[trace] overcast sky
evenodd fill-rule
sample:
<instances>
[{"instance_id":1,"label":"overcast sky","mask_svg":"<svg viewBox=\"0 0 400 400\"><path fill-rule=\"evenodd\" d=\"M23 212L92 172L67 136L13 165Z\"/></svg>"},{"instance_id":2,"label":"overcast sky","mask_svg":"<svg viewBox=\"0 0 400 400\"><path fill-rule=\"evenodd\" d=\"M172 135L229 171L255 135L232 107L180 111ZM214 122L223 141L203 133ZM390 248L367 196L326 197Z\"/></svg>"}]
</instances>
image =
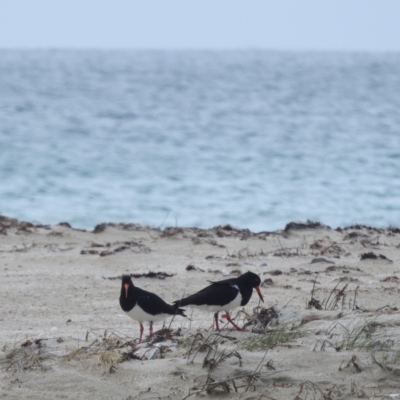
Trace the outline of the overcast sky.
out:
<instances>
[{"instance_id":1,"label":"overcast sky","mask_svg":"<svg viewBox=\"0 0 400 400\"><path fill-rule=\"evenodd\" d=\"M0 0L0 48L178 48L202 48L206 49L257 48L288 50L333 50L400 51L400 0L197 0Z\"/></svg>"}]
</instances>

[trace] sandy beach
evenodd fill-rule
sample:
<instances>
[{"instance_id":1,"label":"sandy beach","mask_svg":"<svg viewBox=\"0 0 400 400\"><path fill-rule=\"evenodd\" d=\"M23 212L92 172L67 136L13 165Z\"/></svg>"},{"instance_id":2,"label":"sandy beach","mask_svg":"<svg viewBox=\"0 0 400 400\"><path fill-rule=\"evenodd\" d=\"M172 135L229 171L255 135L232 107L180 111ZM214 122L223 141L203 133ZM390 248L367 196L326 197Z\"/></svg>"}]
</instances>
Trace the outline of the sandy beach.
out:
<instances>
[{"instance_id":1,"label":"sandy beach","mask_svg":"<svg viewBox=\"0 0 400 400\"><path fill-rule=\"evenodd\" d=\"M228 225L207 229L170 227L161 229L127 223L98 225L91 231L75 229L66 223L50 226L34 224L0 216L0 345L0 393L4 399L170 399L201 398L272 399L369 399L400 398L399 291L400 230L396 228L379 229L358 225L346 228L332 229L318 222L289 223L279 231L254 233ZM238 326L246 326L247 332L238 332L221 320L222 332L213 331L213 314L187 308L188 318L178 317L154 324L155 335L149 337L146 325L144 342L138 344L139 324L128 317L118 306L122 274L133 274L134 285L156 293L169 303L207 286L208 282L236 276L250 270L260 276L265 303L261 304L255 291L247 307L235 309L232 314Z\"/></svg>"}]
</instances>

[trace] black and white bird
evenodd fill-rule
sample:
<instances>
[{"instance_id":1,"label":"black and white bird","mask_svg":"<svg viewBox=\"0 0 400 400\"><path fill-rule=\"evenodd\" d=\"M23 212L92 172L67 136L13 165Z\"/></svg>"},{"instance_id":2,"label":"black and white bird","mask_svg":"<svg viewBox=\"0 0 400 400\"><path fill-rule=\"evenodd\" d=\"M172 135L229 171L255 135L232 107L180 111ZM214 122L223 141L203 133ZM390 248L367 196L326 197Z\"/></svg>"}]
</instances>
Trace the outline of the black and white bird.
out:
<instances>
[{"instance_id":1,"label":"black and white bird","mask_svg":"<svg viewBox=\"0 0 400 400\"><path fill-rule=\"evenodd\" d=\"M128 275L122 275L122 284L120 298L120 305L123 311L128 314L131 318L139 322L140 326L140 334L139 343L141 342L144 328L143 327L142 322L146 321L150 323L149 331L151 336L153 332L152 326L153 322L165 320L167 318L176 315L180 315L186 317L184 313L185 310L173 306L167 303L157 295L134 286L130 276Z\"/></svg>"},{"instance_id":2,"label":"black and white bird","mask_svg":"<svg viewBox=\"0 0 400 400\"><path fill-rule=\"evenodd\" d=\"M250 300L254 288L263 302L264 300L259 287L261 280L257 274L251 272L247 272L238 277L215 282L209 281L211 285L189 296L173 302L175 308L187 306L214 312L214 317L217 331L219 330L218 315L219 311L226 311L221 317L227 319L238 331L246 331L238 326L232 321L229 313L231 310L240 306L245 306Z\"/></svg>"}]
</instances>

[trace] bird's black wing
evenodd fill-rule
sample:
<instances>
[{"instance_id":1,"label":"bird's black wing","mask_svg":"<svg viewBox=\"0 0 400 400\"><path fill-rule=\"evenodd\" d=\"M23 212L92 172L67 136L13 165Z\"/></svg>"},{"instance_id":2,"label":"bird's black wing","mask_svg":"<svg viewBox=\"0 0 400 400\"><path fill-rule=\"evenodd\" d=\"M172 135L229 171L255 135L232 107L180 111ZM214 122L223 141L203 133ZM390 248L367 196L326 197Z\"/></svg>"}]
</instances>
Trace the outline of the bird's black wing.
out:
<instances>
[{"instance_id":1,"label":"bird's black wing","mask_svg":"<svg viewBox=\"0 0 400 400\"><path fill-rule=\"evenodd\" d=\"M196 306L205 305L224 305L230 303L237 296L239 289L233 286L230 279L229 280L216 282L201 290L191 295L180 300L174 301L175 304L183 307L190 305L198 305Z\"/></svg>"},{"instance_id":2,"label":"bird's black wing","mask_svg":"<svg viewBox=\"0 0 400 400\"><path fill-rule=\"evenodd\" d=\"M176 311L173 306L165 302L162 298L155 294L136 287L138 299L138 305L146 312L153 315L162 314L168 314L175 315Z\"/></svg>"},{"instance_id":3,"label":"bird's black wing","mask_svg":"<svg viewBox=\"0 0 400 400\"><path fill-rule=\"evenodd\" d=\"M211 285L227 285L225 284L231 285L235 285L237 282L237 278L231 278L227 279L218 281L211 281L209 280L207 281L211 283Z\"/></svg>"}]
</instances>

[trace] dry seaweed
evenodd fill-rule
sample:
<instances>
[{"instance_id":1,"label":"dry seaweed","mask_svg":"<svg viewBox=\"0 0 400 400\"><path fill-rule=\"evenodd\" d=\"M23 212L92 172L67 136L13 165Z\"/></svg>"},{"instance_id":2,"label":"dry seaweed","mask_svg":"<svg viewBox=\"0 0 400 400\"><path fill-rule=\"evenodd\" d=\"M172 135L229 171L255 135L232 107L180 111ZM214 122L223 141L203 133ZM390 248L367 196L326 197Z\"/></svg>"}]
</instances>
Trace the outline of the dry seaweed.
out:
<instances>
[{"instance_id":1,"label":"dry seaweed","mask_svg":"<svg viewBox=\"0 0 400 400\"><path fill-rule=\"evenodd\" d=\"M307 305L307 309L310 309L315 308L319 310L323 309L322 308L322 306L320 303L314 296L315 286L318 275L319 274L317 274L313 282L313 287L311 293L311 298Z\"/></svg>"},{"instance_id":2,"label":"dry seaweed","mask_svg":"<svg viewBox=\"0 0 400 400\"><path fill-rule=\"evenodd\" d=\"M295 230L314 229L331 229L330 227L319 222L307 220L307 222L291 222L286 225L284 231L287 232L291 230Z\"/></svg>"},{"instance_id":3,"label":"dry seaweed","mask_svg":"<svg viewBox=\"0 0 400 400\"><path fill-rule=\"evenodd\" d=\"M168 328L165 327L155 332L154 332L148 345L150 347L157 343L164 342L169 340L170 341L177 342L181 340L182 335L181 328L179 328L175 330Z\"/></svg>"},{"instance_id":4,"label":"dry seaweed","mask_svg":"<svg viewBox=\"0 0 400 400\"><path fill-rule=\"evenodd\" d=\"M149 227L147 226L142 225L133 223L103 223L96 225L93 230L92 233L97 234L104 232L108 227L119 229L130 231L144 231L149 229ZM152 228L153 230L157 230L156 228Z\"/></svg>"},{"instance_id":5,"label":"dry seaweed","mask_svg":"<svg viewBox=\"0 0 400 400\"><path fill-rule=\"evenodd\" d=\"M168 277L172 277L176 274L171 274L164 272L160 272L162 271L156 272L150 271L147 273L140 273L132 274L134 273L128 274L126 274L133 278L157 278L163 280ZM118 280L122 279L122 276L116 276L114 277L102 277L103 279L114 280Z\"/></svg>"},{"instance_id":6,"label":"dry seaweed","mask_svg":"<svg viewBox=\"0 0 400 400\"><path fill-rule=\"evenodd\" d=\"M171 237L183 234L185 233L185 230L182 228L172 227L168 227L164 229L161 235L161 237L165 238L166 237Z\"/></svg>"},{"instance_id":7,"label":"dry seaweed","mask_svg":"<svg viewBox=\"0 0 400 400\"><path fill-rule=\"evenodd\" d=\"M278 313L273 306L269 308L259 307L253 308L253 314L249 314L245 313L247 321L243 328L246 328L252 325L252 332L259 333L265 333L268 327L273 320L277 322L279 318L279 314Z\"/></svg>"},{"instance_id":8,"label":"dry seaweed","mask_svg":"<svg viewBox=\"0 0 400 400\"><path fill-rule=\"evenodd\" d=\"M372 252L367 252L369 253L365 253L361 254L360 259L360 260L364 260L373 259L371 260L381 259L386 260L392 263L393 263L393 261L389 259L385 256L381 254L377 255L376 254Z\"/></svg>"}]
</instances>

